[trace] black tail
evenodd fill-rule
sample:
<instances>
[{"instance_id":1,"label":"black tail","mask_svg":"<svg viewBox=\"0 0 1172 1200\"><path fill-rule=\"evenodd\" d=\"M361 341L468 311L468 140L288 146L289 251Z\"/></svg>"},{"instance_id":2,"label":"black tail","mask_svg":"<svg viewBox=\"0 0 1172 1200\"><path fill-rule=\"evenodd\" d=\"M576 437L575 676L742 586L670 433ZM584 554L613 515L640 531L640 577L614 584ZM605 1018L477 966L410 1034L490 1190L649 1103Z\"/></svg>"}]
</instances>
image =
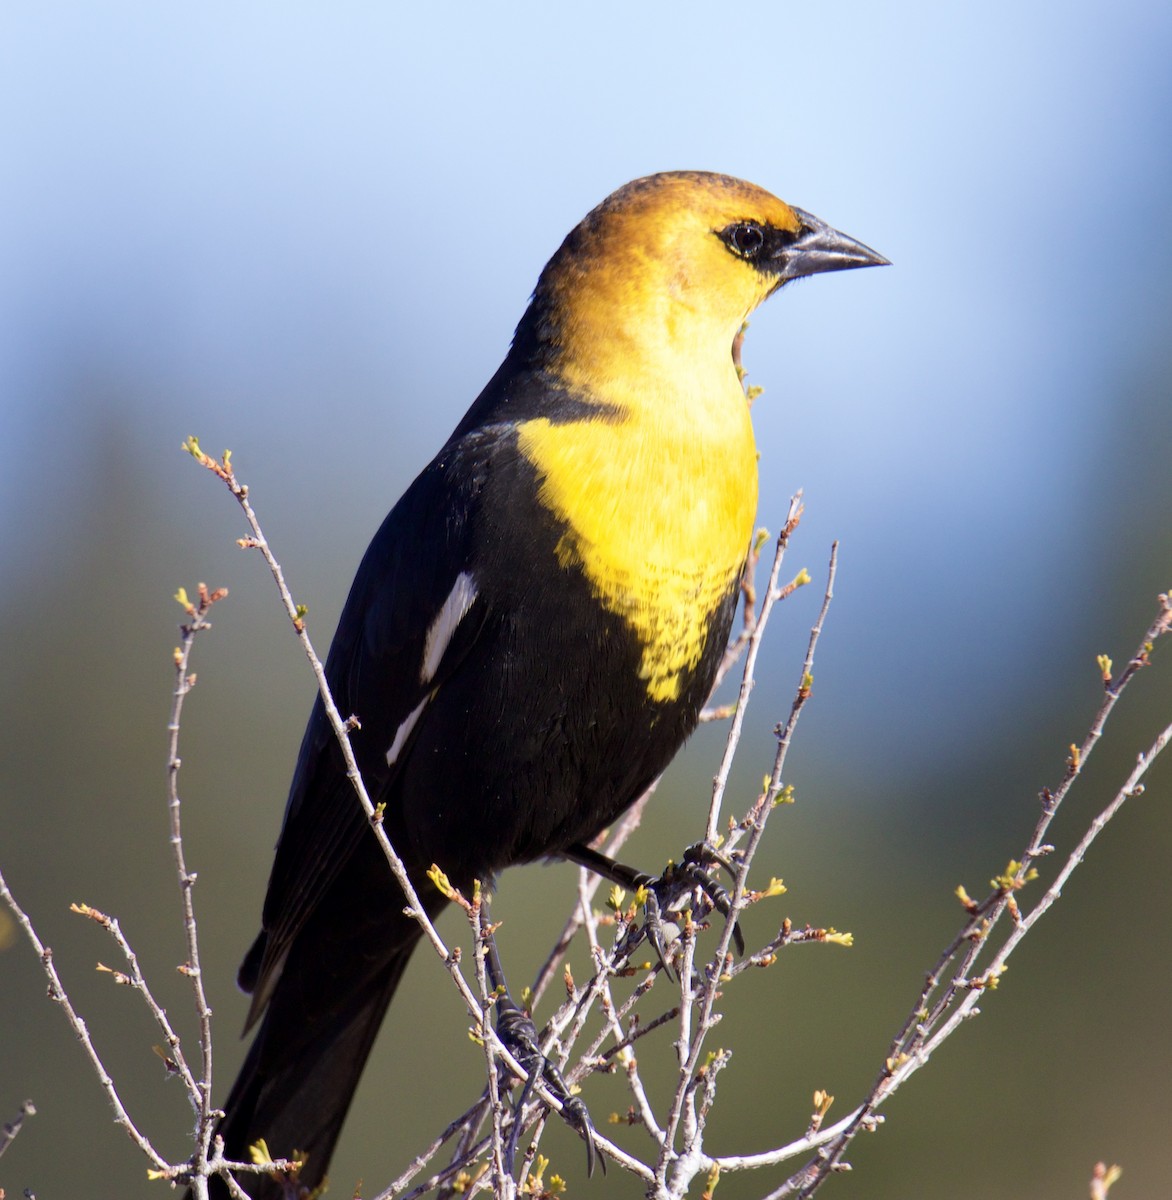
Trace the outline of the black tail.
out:
<instances>
[{"instance_id":1,"label":"black tail","mask_svg":"<svg viewBox=\"0 0 1172 1200\"><path fill-rule=\"evenodd\" d=\"M224 1138L225 1156L235 1161L251 1162L249 1147L263 1138L273 1159L306 1156L297 1183L307 1192L321 1184L376 1035L422 930L403 910L404 900L373 837L350 856L342 883L327 890L291 943L284 965L274 966L272 982L258 982L256 969L264 955L264 933L242 966L242 984L267 1000L258 1032L226 1102L218 1133ZM240 1174L237 1182L255 1200L285 1200L300 1193L267 1176ZM423 904L434 917L447 902L430 884L423 891ZM229 1194L223 1181L213 1180L212 1198L222 1200Z\"/></svg>"},{"instance_id":2,"label":"black tail","mask_svg":"<svg viewBox=\"0 0 1172 1200\"><path fill-rule=\"evenodd\" d=\"M263 1137L273 1158L289 1157L295 1152L307 1156L299 1177L299 1185L312 1191L323 1179L375 1037L415 944L410 944L360 990L348 996L345 1008L333 1011L328 1022L313 1022L319 1027L307 1029L297 1010L297 997L286 994L279 984L224 1108L226 1114L217 1132L224 1138L226 1158L250 1162L249 1147ZM265 1176L241 1175L237 1180L247 1194L260 1200L283 1200L291 1193ZM223 1181L212 1180L211 1195L217 1200L229 1196Z\"/></svg>"}]
</instances>

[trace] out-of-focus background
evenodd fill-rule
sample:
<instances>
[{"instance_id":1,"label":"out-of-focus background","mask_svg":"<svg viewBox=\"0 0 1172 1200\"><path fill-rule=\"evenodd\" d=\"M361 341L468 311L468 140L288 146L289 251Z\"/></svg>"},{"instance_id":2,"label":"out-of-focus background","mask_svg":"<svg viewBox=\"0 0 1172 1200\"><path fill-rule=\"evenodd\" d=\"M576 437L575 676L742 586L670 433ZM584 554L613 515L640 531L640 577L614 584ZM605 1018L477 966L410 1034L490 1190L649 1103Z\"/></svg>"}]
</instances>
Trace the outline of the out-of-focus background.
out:
<instances>
[{"instance_id":1,"label":"out-of-focus background","mask_svg":"<svg viewBox=\"0 0 1172 1200\"><path fill-rule=\"evenodd\" d=\"M1172 579L1172 72L1172 7L1151 2L948 5L772 3L410 6L7 4L0 15L0 739L0 864L42 931L134 1114L168 1154L183 1154L191 1112L150 1048L159 1039L134 997L92 970L115 954L99 930L65 910L75 900L115 913L194 1050L165 810L165 735L180 584L231 588L198 652L182 741L184 814L216 1029L216 1094L222 1098L243 1052L234 968L254 932L284 796L313 685L260 559L233 546L244 525L226 491L179 450L193 432L215 453L229 446L323 651L365 541L495 368L544 260L587 209L628 178L671 167L719 169L755 180L886 253L896 265L790 287L755 317L744 357L760 398L761 523L777 530L792 490L803 486L808 509L789 561L821 578L831 539L842 539L839 583L789 772L799 803L776 813L759 866L790 886L751 932L783 917L854 931L855 948L802 948L732 991L720 1042L733 1050L709 1147L752 1152L800 1134L818 1086L845 1112L870 1082L929 965L960 921L955 884L978 894L1024 843L1042 786L1055 783L1100 698L1095 655L1126 660ZM884 1130L854 1147L855 1172L826 1188L831 1196L1082 1197L1096 1158L1124 1164L1119 1198L1166 1195L1172 1178L1172 1042L1168 1030L1172 770L1165 763L1112 826L973 1022L890 1105ZM0 1164L8 1195L128 1197L160 1193L111 1117L26 944L0 923L0 1119L31 1095L40 1109ZM331 1173L336 1194L375 1193L477 1090L483 1064L444 974L421 953L389 1022ZM1168 647L1135 686L1053 839L1065 851L1172 711ZM787 707L820 587L787 602L769 638L733 794L743 808L771 761L771 726ZM698 836L721 735L705 730L673 769L628 857L653 868ZM506 875L498 914L514 979L528 979L571 903L572 873L557 866ZM622 1173L584 1183L580 1145L559 1128L544 1143L575 1195L639 1195ZM628 1106L622 1079L595 1079L585 1093L597 1119ZM764 1195L779 1177L722 1180L729 1196ZM671 1059L667 1035L641 1047L643 1068Z\"/></svg>"}]
</instances>

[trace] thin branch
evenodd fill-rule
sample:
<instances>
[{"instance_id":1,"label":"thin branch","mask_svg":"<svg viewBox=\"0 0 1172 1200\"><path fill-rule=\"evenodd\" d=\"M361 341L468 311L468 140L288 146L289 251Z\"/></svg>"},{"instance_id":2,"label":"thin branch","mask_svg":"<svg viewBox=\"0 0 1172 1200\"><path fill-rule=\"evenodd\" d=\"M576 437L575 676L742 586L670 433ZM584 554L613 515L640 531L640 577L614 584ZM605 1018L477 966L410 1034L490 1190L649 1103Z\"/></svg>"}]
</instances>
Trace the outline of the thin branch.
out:
<instances>
[{"instance_id":1,"label":"thin branch","mask_svg":"<svg viewBox=\"0 0 1172 1200\"><path fill-rule=\"evenodd\" d=\"M116 1087L94 1045L85 1022L76 1012L60 979L53 960L53 952L42 943L29 917L16 900L0 872L0 897L7 905L37 954L49 983L49 998L59 1004L69 1024L90 1062L109 1103L113 1109L115 1120L159 1172L171 1172L170 1166L133 1122L123 1104Z\"/></svg>"},{"instance_id":2,"label":"thin branch","mask_svg":"<svg viewBox=\"0 0 1172 1200\"><path fill-rule=\"evenodd\" d=\"M942 1026L926 1040L914 1058L910 1058L894 1073L892 1090L918 1069L955 1028L972 1013L983 991L994 986L1011 955L1028 933L1059 897L1063 888L1076 868L1081 864L1094 841L1127 800L1141 795L1144 789L1142 782L1151 766L1172 740L1172 724L1168 724L1157 737L1147 751L1139 755L1136 766L1110 802L1094 819L1050 886L1029 914L1016 918L1012 930L977 981L959 977L958 982L968 993Z\"/></svg>"},{"instance_id":3,"label":"thin branch","mask_svg":"<svg viewBox=\"0 0 1172 1200\"><path fill-rule=\"evenodd\" d=\"M708 845L718 845L720 809L732 764L740 739L749 698L755 684L755 669L758 652L771 611L776 602L794 589L779 590L778 583L781 568L790 537L800 521L802 510L802 494L799 490L791 499L786 521L778 538L765 596L748 638L744 669L732 722L721 763L714 779L705 838ZM747 599L746 610L750 607Z\"/></svg>"},{"instance_id":4,"label":"thin branch","mask_svg":"<svg viewBox=\"0 0 1172 1200\"><path fill-rule=\"evenodd\" d=\"M498 1059L494 1052L491 1040L482 1036L485 1058L491 1134L491 1181L494 1193L503 1200L513 1200L517 1192L516 1182L505 1169L506 1145L503 1130L506 1112L502 1099ZM496 1000L489 985L486 958L488 939L493 934L484 924L486 909L481 896L476 895L468 911L474 938L476 979L482 1000L480 1023L482 1033L491 1026L491 1012Z\"/></svg>"},{"instance_id":5,"label":"thin branch","mask_svg":"<svg viewBox=\"0 0 1172 1200\"><path fill-rule=\"evenodd\" d=\"M616 1044L608 1053L617 1057L626 1074L640 1121L654 1140L662 1145L664 1135L657 1121L637 1068L637 1060L629 1048L637 1035L634 1031L628 1033L622 1026L623 1014L616 1009L610 986L610 971L605 969L605 955L598 937L598 924L590 905L589 874L583 867L579 879L579 905L590 948L595 961L600 965L597 974L602 982L600 999L604 1018L604 1030L597 1043L587 1053L587 1060L593 1059L600 1052L602 1039L611 1034ZM655 979L651 975L644 989L648 991Z\"/></svg>"},{"instance_id":6,"label":"thin branch","mask_svg":"<svg viewBox=\"0 0 1172 1200\"><path fill-rule=\"evenodd\" d=\"M168 725L167 780L170 839L180 893L183 926L187 947L187 961L180 969L191 981L198 1025L201 1054L201 1077L194 1081L180 1050L178 1038L166 1031L169 1045L184 1077L196 1114L193 1159L193 1185L198 1200L206 1194L209 1150L214 1128L212 1097L213 1052L211 1014L202 975L193 894L197 876L187 868L182 838L181 820L179 735L185 698L195 685L196 676L189 673L190 659L196 637L211 626L207 617L213 605L228 595L226 588L210 592L201 582L196 603L191 602L182 588L176 597L185 608L190 619L180 627L181 641L174 654L175 682Z\"/></svg>"},{"instance_id":7,"label":"thin branch","mask_svg":"<svg viewBox=\"0 0 1172 1200\"><path fill-rule=\"evenodd\" d=\"M6 1122L0 1129L0 1157L6 1151L19 1133L26 1118L36 1114L36 1109L32 1100L24 1100L16 1117L10 1122Z\"/></svg>"},{"instance_id":8,"label":"thin branch","mask_svg":"<svg viewBox=\"0 0 1172 1200\"><path fill-rule=\"evenodd\" d=\"M822 604L812 630L787 724L777 729L778 743L769 784L729 842L730 847L745 827L749 830L748 846L741 852L730 897L730 909L706 972L694 1036L689 1040L687 1027L681 1024L681 1068L656 1172L660 1194L676 1196L684 1192L696 1172L710 1168L712 1160L701 1154L701 1131L697 1128L690 1143L685 1139L686 1155L676 1155L674 1145L684 1113L684 1098L698 1072L707 1035L715 1023L714 1009L720 985L731 963L730 948L738 914L745 902L748 875L776 797L782 792L781 776L796 723L811 693L814 656L832 598L837 566L837 543L833 543ZM759 642L773 604L781 596L777 584L786 541L800 514L800 493L791 503L790 517L778 540L778 546L754 636ZM747 704L756 656L756 648L751 643L745 666L745 678L738 716ZM712 830L727 778L727 771L717 777L708 827ZM741 736L741 724L734 719L726 746L725 761L729 763ZM686 967L681 967L681 1009L689 1009L689 997L685 979Z\"/></svg>"},{"instance_id":9,"label":"thin branch","mask_svg":"<svg viewBox=\"0 0 1172 1200\"><path fill-rule=\"evenodd\" d=\"M742 573L740 584L742 603L742 626L726 647L716 673L712 689L713 694L745 652L757 622L755 577L761 551L768 538L767 531L763 528L757 531L751 544ZM735 711L736 703L716 707L706 707L701 711L699 721L704 722L727 719Z\"/></svg>"},{"instance_id":10,"label":"thin branch","mask_svg":"<svg viewBox=\"0 0 1172 1200\"><path fill-rule=\"evenodd\" d=\"M470 1128L474 1131L482 1120L488 1103L486 1093L476 1103L453 1121L422 1151L412 1161L403 1172L378 1195L374 1200L388 1200L403 1193L411 1182L428 1164L445 1144L458 1134Z\"/></svg>"},{"instance_id":11,"label":"thin branch","mask_svg":"<svg viewBox=\"0 0 1172 1200\"><path fill-rule=\"evenodd\" d=\"M995 882L995 890L979 905L960 893L971 917L929 976L865 1101L836 1130L835 1136L815 1158L791 1178L789 1190L780 1190L778 1196L810 1197L842 1161L843 1154L857 1133L874 1122L877 1108L906 1081L969 1016L976 1015L981 994L995 987L1010 955L1055 900L1097 836L1127 799L1142 791L1142 779L1172 738L1172 725L1161 732L1112 799L1093 820L1047 891L1028 916L1022 916L1017 896L1036 873L1033 864L1054 849L1044 841L1062 803L1085 768L1122 693L1140 669L1149 664L1154 643L1172 630L1172 598L1162 593L1159 611L1130 660L1116 678L1111 679L1109 659L1099 659L1104 678L1104 698L1080 746L1072 746L1064 777L1056 789L1042 791L1040 815L1024 852ZM989 947L992 930L1007 912L1015 926L992 955L990 965L978 976L972 975L978 958ZM929 1006L939 988L941 995ZM959 957L957 967L949 967Z\"/></svg>"},{"instance_id":12,"label":"thin branch","mask_svg":"<svg viewBox=\"0 0 1172 1200\"><path fill-rule=\"evenodd\" d=\"M183 1054L179 1038L172 1027L165 1011L155 998L143 974L136 954L122 932L118 920L86 904L73 903L69 906L72 912L90 919L108 932L126 961L129 971L125 973L99 965L99 969L112 975L114 982L133 988L141 995L164 1038L167 1049L162 1051L168 1071L179 1075L198 1114L201 1097L201 1089Z\"/></svg>"}]
</instances>

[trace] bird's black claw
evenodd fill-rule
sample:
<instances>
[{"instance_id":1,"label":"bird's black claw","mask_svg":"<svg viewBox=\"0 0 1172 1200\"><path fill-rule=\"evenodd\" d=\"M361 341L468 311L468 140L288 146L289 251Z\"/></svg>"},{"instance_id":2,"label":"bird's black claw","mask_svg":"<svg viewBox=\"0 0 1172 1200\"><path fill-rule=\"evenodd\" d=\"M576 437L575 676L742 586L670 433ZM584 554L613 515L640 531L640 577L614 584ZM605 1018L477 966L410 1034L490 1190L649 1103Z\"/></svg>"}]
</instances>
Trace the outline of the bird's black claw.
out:
<instances>
[{"instance_id":1,"label":"bird's black claw","mask_svg":"<svg viewBox=\"0 0 1172 1200\"><path fill-rule=\"evenodd\" d=\"M698 888L716 911L727 917L733 913L731 898L724 886L709 872L709 867L718 866L735 875L735 869L729 861L705 843L697 843L686 850L680 863L671 865L657 878L645 877L639 881L648 893L647 905L646 934L668 978L674 978L668 959L666 940L663 931L663 912L671 909L684 893ZM745 953L745 941L739 922L734 922L733 937L738 955Z\"/></svg>"},{"instance_id":2,"label":"bird's black claw","mask_svg":"<svg viewBox=\"0 0 1172 1200\"><path fill-rule=\"evenodd\" d=\"M504 1166L506 1172L512 1175L521 1131L521 1118L524 1107L532 1095L536 1079L540 1076L561 1105L563 1119L581 1135L586 1145L588 1177L593 1174L596 1161L601 1162L604 1175L607 1163L597 1152L595 1131L584 1102L572 1094L559 1069L543 1054L535 1025L529 1015L514 1004L501 1006L497 1021L497 1032L502 1042L526 1072L528 1078L514 1107L512 1129L505 1151Z\"/></svg>"},{"instance_id":3,"label":"bird's black claw","mask_svg":"<svg viewBox=\"0 0 1172 1200\"><path fill-rule=\"evenodd\" d=\"M706 869L710 866L718 866L735 878L736 869L731 861L706 842L699 842L687 848L684 854L684 863L695 876L695 881L713 905L714 909L726 917L732 916L732 906L730 894ZM732 934L738 955L744 956L745 951L745 940L738 921L734 921Z\"/></svg>"},{"instance_id":4,"label":"bird's black claw","mask_svg":"<svg viewBox=\"0 0 1172 1200\"><path fill-rule=\"evenodd\" d=\"M585 1142L588 1178L593 1176L596 1163L600 1165L604 1176L607 1170L606 1158L597 1152L596 1134L585 1103L577 1096L559 1093L559 1097L562 1101L562 1115L569 1125L577 1131ZM548 1074L545 1079L550 1082Z\"/></svg>"},{"instance_id":5,"label":"bird's black claw","mask_svg":"<svg viewBox=\"0 0 1172 1200\"><path fill-rule=\"evenodd\" d=\"M656 885L658 881L649 879L645 886L647 890L645 932L647 938L655 952L661 968L669 979L674 982L675 975L670 963L667 942L664 932L664 923Z\"/></svg>"}]
</instances>

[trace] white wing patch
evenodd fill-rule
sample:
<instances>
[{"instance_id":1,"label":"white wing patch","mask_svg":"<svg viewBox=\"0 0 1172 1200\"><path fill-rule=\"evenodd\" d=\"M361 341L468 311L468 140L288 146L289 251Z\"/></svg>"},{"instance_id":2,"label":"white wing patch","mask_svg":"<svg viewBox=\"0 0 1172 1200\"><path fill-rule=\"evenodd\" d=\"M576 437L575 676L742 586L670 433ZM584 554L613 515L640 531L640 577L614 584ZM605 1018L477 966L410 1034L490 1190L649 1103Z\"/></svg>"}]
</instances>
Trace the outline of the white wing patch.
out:
<instances>
[{"instance_id":1,"label":"white wing patch","mask_svg":"<svg viewBox=\"0 0 1172 1200\"><path fill-rule=\"evenodd\" d=\"M457 577L450 593L427 631L420 673L420 683L428 684L434 678L444 654L459 624L471 608L477 596L477 588L470 574L462 571ZM407 719L413 723L418 711Z\"/></svg>"},{"instance_id":2,"label":"white wing patch","mask_svg":"<svg viewBox=\"0 0 1172 1200\"><path fill-rule=\"evenodd\" d=\"M476 600L478 592L471 575L462 571L457 577L451 591L427 631L420 671L420 682L425 685L431 683L457 628ZM394 765L418 722L426 706L435 694L434 688L402 721L386 754L387 766Z\"/></svg>"},{"instance_id":3,"label":"white wing patch","mask_svg":"<svg viewBox=\"0 0 1172 1200\"><path fill-rule=\"evenodd\" d=\"M396 731L394 739L386 754L386 759L388 766L394 765L407 740L431 697L429 693L411 712L400 725Z\"/></svg>"}]
</instances>

